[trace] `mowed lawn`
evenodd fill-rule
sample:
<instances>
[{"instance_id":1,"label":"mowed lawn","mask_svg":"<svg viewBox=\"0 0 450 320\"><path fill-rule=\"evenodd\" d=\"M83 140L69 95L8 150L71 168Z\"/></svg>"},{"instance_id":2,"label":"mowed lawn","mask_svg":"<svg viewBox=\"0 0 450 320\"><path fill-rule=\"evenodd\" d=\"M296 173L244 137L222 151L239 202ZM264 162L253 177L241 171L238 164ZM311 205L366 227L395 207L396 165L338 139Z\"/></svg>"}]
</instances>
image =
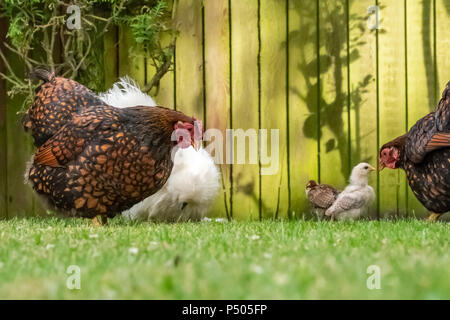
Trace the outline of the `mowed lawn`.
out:
<instances>
[{"instance_id":1,"label":"mowed lawn","mask_svg":"<svg viewBox=\"0 0 450 320\"><path fill-rule=\"evenodd\" d=\"M379 299L450 299L449 223L435 223L413 220L341 222L334 223L309 221L212 222L174 224L132 223L116 218L103 227L93 227L88 220L74 219L33 219L0 220L0 298L51 299ZM366 283L368 278L367 267L377 265L381 273L380 281L381 289L368 290ZM66 283L69 276L66 269L72 265L79 266L81 289L68 289Z\"/></svg>"}]
</instances>

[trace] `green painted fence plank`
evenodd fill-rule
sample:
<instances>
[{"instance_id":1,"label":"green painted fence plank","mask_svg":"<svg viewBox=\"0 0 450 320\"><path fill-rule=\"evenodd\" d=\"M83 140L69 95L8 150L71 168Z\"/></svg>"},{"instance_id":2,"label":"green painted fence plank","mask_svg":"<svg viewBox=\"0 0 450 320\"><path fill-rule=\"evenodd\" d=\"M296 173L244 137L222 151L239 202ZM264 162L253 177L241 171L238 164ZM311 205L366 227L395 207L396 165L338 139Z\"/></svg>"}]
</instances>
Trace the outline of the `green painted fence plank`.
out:
<instances>
[{"instance_id":1,"label":"green painted fence plank","mask_svg":"<svg viewBox=\"0 0 450 320\"><path fill-rule=\"evenodd\" d=\"M139 52L135 52L131 50L133 43L133 37L130 28L126 26L121 26L119 29L119 38L118 47L119 53L118 57L119 67L119 77L129 76L137 82L139 86L143 87L145 83L145 72L144 59Z\"/></svg>"},{"instance_id":2,"label":"green painted fence plank","mask_svg":"<svg viewBox=\"0 0 450 320\"><path fill-rule=\"evenodd\" d=\"M111 88L115 81L117 81L119 71L118 66L119 35L119 31L118 27L111 27L108 31L104 36L104 62L105 84L105 90Z\"/></svg>"},{"instance_id":3,"label":"green painted fence plank","mask_svg":"<svg viewBox=\"0 0 450 320\"><path fill-rule=\"evenodd\" d=\"M266 153L260 150L261 154L267 153L271 158L271 163L262 164L261 173L261 192L262 214L263 218L278 217L286 217L288 209L287 149L286 84L286 8L285 1L266 0L260 2L261 30L261 100L260 114L261 120L261 129L267 129L267 142L261 141L260 145L266 146ZM278 150L271 149L272 141L271 129L279 130ZM262 156L260 162L264 161Z\"/></svg>"},{"instance_id":4,"label":"green painted fence plank","mask_svg":"<svg viewBox=\"0 0 450 320\"><path fill-rule=\"evenodd\" d=\"M143 53L133 49L134 45L134 41L133 36L129 27L124 26L119 28L119 76L125 76L127 75L134 79L141 88L145 86L145 66Z\"/></svg>"},{"instance_id":5,"label":"green painted fence plank","mask_svg":"<svg viewBox=\"0 0 450 320\"><path fill-rule=\"evenodd\" d=\"M406 1L407 23L407 75L408 129L418 120L436 108L435 101L435 85L434 54L433 1L412 0ZM420 203L412 192L408 187L408 212L414 216L426 216L427 210Z\"/></svg>"},{"instance_id":6,"label":"green painted fence plank","mask_svg":"<svg viewBox=\"0 0 450 320\"><path fill-rule=\"evenodd\" d=\"M205 71L206 77L205 81L206 99L206 127L220 130L224 139L226 135L226 129L230 127L230 70L229 15L228 0L204 1L204 33L205 55ZM231 166L224 164L220 166L222 175L224 189L220 193L212 211L215 216L226 216L227 212L231 212L230 196L231 192L230 173ZM249 213L242 210L233 206L234 216L244 216ZM223 149L224 159L226 155L226 149L231 147L231 145L225 145Z\"/></svg>"},{"instance_id":7,"label":"green painted fence plank","mask_svg":"<svg viewBox=\"0 0 450 320\"><path fill-rule=\"evenodd\" d=\"M404 26L405 20L404 1L379 1L379 5L382 6L381 15L381 29L379 33L379 102L379 128L380 146L405 133L406 129L405 57L405 30ZM388 214L397 214L402 215L406 213L406 193L407 189L405 176L403 170L393 170L385 169L380 175L380 192L379 196L380 204L381 216Z\"/></svg>"},{"instance_id":8,"label":"green painted fence plank","mask_svg":"<svg viewBox=\"0 0 450 320\"><path fill-rule=\"evenodd\" d=\"M376 34L375 30L370 30L367 24L367 8L376 4L374 0L351 1L349 16L349 37L350 65L350 77L351 127L351 160L352 166L363 161L372 164L375 168L377 164L378 147L377 142L377 99L376 76ZM377 180L376 173L373 173L369 180L370 185L377 191ZM374 202L371 211L371 217L376 216L376 202Z\"/></svg>"},{"instance_id":9,"label":"green painted fence plank","mask_svg":"<svg viewBox=\"0 0 450 320\"><path fill-rule=\"evenodd\" d=\"M7 128L7 108L6 104L7 100L6 89L6 81L0 78L0 218L6 218L8 215L7 186L8 188L7 179L7 136L6 132ZM7 26L7 22L6 18L0 18L0 51L5 52L4 42L6 39ZM4 63L0 63L0 72L5 74L6 70Z\"/></svg>"},{"instance_id":10,"label":"green painted fence plank","mask_svg":"<svg viewBox=\"0 0 450 320\"><path fill-rule=\"evenodd\" d=\"M121 26L118 31L119 35L118 39L118 65L119 77L129 75L131 67L129 56L129 48L130 44L129 27Z\"/></svg>"},{"instance_id":11,"label":"green painted fence plank","mask_svg":"<svg viewBox=\"0 0 450 320\"><path fill-rule=\"evenodd\" d=\"M17 96L13 99L7 98L7 155L8 207L8 217L18 216L23 217L34 215L34 204L35 204L33 192L29 186L24 184L24 175L27 162L30 160L33 150L32 143L32 139L29 134L25 133L21 124L21 118L24 113L18 114L21 109L23 101L23 97ZM10 53L6 55L9 63L19 76L21 75L25 76L25 65L14 55ZM6 87L10 89L10 83Z\"/></svg>"},{"instance_id":12,"label":"green painted fence plank","mask_svg":"<svg viewBox=\"0 0 450 320\"><path fill-rule=\"evenodd\" d=\"M445 87L447 82L450 81L450 60L449 56L450 38L448 31L450 28L450 0L435 0L436 4L436 26L435 30L436 34L436 50L437 72L436 102L438 102Z\"/></svg>"},{"instance_id":13,"label":"green painted fence plank","mask_svg":"<svg viewBox=\"0 0 450 320\"><path fill-rule=\"evenodd\" d=\"M349 161L348 103L347 98L348 89L347 76L347 24L346 1L342 0L329 1L320 0L319 25L320 31L320 55L319 59L320 73L320 125L321 129L320 144L320 175L321 181L338 187L344 187L348 179L350 170Z\"/></svg>"},{"instance_id":14,"label":"green painted fence plank","mask_svg":"<svg viewBox=\"0 0 450 320\"><path fill-rule=\"evenodd\" d=\"M256 0L245 2L235 0L231 2L232 22L232 58L233 64L232 73L233 77L232 88L233 95L232 100L232 120L234 129L241 129L245 131L251 129L257 136L259 127L258 100L258 67L257 63L258 55L258 4ZM246 153L245 164L234 163L233 168L233 217L242 218L259 219L259 169L257 152L251 163L249 142L251 138L246 138L245 155ZM235 145L234 152L238 151Z\"/></svg>"},{"instance_id":15,"label":"green painted fence plank","mask_svg":"<svg viewBox=\"0 0 450 320\"><path fill-rule=\"evenodd\" d=\"M174 71L169 71L164 75L160 81L160 86L158 91L156 95L150 92L150 95L152 95L156 103L159 105L172 109L174 108ZM153 75L152 73L148 73L150 69L149 65L147 69L147 84ZM148 66L149 64L147 61Z\"/></svg>"},{"instance_id":16,"label":"green painted fence plank","mask_svg":"<svg viewBox=\"0 0 450 320\"><path fill-rule=\"evenodd\" d=\"M155 93L151 93L154 97L156 103L162 106L173 109L174 107L174 76L173 65L171 70L166 73L161 79L159 88L155 96ZM155 72L154 68L150 65L150 59L147 59L147 71L146 82L149 83L153 76L154 76ZM170 44L171 39L167 36L163 36L162 43L164 46Z\"/></svg>"},{"instance_id":17,"label":"green painted fence plank","mask_svg":"<svg viewBox=\"0 0 450 320\"><path fill-rule=\"evenodd\" d=\"M305 192L305 184L311 179L318 180L317 125L318 102L317 97L317 68L313 67L317 60L317 8L309 2L290 0L289 5L289 119L289 137L290 157L289 162L290 166L291 212L293 217L299 217L310 211Z\"/></svg>"},{"instance_id":18,"label":"green painted fence plank","mask_svg":"<svg viewBox=\"0 0 450 320\"><path fill-rule=\"evenodd\" d=\"M174 109L175 105L174 80L175 75L174 68L174 57L172 57L172 66L170 70L164 75L160 81L160 85L157 92L150 92L157 104L169 108ZM155 72L150 63L150 59L147 59L147 71L146 82L149 83L153 76ZM170 45L173 40L171 36L167 34L163 34L162 37L161 42L164 47ZM166 2L169 2L169 6L173 8L173 2L175 1L171 0Z\"/></svg>"},{"instance_id":19,"label":"green painted fence plank","mask_svg":"<svg viewBox=\"0 0 450 320\"><path fill-rule=\"evenodd\" d=\"M26 184L25 188L31 191L32 197L32 211L27 214L29 216L45 216L48 209L48 207L44 200L35 192L32 190L31 186L27 185ZM29 154L26 159L22 160L24 164L28 162L35 150L33 144L33 139L27 132L26 134L28 143L27 145ZM32 58L38 61L46 56L45 50L41 47L36 47L31 53ZM57 55L55 61L55 62L60 61L64 58L61 55L61 44L59 41L55 41L54 51ZM23 133L23 129L20 124L20 120L18 120L19 126ZM19 119L22 117L22 113L19 117ZM25 78L27 74L23 74ZM27 105L26 108L30 108Z\"/></svg>"}]
</instances>

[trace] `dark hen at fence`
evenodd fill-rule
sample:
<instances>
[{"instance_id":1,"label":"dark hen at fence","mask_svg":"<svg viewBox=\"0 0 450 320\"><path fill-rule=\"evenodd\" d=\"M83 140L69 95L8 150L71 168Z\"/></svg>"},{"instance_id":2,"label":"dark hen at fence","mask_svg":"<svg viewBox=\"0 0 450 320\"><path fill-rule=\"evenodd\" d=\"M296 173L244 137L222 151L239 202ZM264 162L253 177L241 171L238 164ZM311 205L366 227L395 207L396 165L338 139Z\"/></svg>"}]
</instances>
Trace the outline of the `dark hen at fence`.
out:
<instances>
[{"instance_id":1,"label":"dark hen at fence","mask_svg":"<svg viewBox=\"0 0 450 320\"><path fill-rule=\"evenodd\" d=\"M448 82L441 99L435 112L429 114L417 121L415 125L404 135L397 138L383 145L380 150L379 159L380 170L386 167L393 169L401 168L405 170L410 187L417 198L430 212L428 220L434 221L441 215L450 211L450 82Z\"/></svg>"}]
</instances>

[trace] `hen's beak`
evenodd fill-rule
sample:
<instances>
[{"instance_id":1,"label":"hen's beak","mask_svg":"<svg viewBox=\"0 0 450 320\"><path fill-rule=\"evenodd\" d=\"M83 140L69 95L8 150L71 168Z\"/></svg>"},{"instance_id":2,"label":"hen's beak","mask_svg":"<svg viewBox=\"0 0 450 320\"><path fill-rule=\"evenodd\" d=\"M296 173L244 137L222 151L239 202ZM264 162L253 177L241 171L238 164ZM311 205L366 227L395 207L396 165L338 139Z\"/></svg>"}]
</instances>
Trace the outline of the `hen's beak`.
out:
<instances>
[{"instance_id":1,"label":"hen's beak","mask_svg":"<svg viewBox=\"0 0 450 320\"><path fill-rule=\"evenodd\" d=\"M375 171L377 170L373 167L369 165L369 172Z\"/></svg>"},{"instance_id":2,"label":"hen's beak","mask_svg":"<svg viewBox=\"0 0 450 320\"><path fill-rule=\"evenodd\" d=\"M378 166L379 171L382 171L385 167L384 163L380 162L379 163L379 168Z\"/></svg>"},{"instance_id":3,"label":"hen's beak","mask_svg":"<svg viewBox=\"0 0 450 320\"><path fill-rule=\"evenodd\" d=\"M202 146L202 141L200 140L194 140L193 146L196 151L200 150Z\"/></svg>"}]
</instances>

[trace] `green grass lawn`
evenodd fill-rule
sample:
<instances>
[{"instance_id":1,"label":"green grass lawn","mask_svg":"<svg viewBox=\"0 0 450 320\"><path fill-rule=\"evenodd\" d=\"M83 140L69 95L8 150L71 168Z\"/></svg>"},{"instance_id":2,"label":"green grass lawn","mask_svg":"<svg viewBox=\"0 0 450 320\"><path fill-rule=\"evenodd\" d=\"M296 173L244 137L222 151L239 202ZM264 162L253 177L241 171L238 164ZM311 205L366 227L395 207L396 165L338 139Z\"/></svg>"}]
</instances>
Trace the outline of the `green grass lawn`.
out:
<instances>
[{"instance_id":1,"label":"green grass lawn","mask_svg":"<svg viewBox=\"0 0 450 320\"><path fill-rule=\"evenodd\" d=\"M341 222L334 223L309 221L220 222L173 224L132 223L117 219L110 220L109 225L98 228L92 226L88 220L35 219L0 221L0 298L87 299L300 299L450 299L449 223L428 223L416 220ZM78 265L81 271L81 290L69 290L66 285L69 265ZM369 265L378 265L381 271L381 290L369 290L366 285Z\"/></svg>"}]
</instances>

